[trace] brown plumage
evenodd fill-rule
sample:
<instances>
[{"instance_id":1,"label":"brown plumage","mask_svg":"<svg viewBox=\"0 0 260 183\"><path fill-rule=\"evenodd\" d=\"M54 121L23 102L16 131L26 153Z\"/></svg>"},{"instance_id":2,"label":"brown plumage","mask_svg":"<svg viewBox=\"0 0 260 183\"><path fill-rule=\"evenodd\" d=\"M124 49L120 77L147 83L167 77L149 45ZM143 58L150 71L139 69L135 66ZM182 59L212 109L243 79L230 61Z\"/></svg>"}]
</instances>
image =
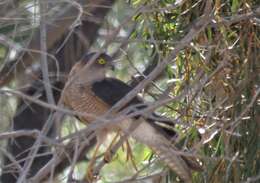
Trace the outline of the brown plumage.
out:
<instances>
[{"instance_id":1,"label":"brown plumage","mask_svg":"<svg viewBox=\"0 0 260 183\"><path fill-rule=\"evenodd\" d=\"M93 53L87 55L79 62L74 66L71 72L67 83L63 91L62 98L64 104L73 110L84 113L92 114L96 116L102 116L118 101L126 95L132 88L126 84L114 78L106 78L105 75L106 71L111 65L111 58L105 54L101 54L95 59L92 58L98 55ZM191 172L190 168L196 169L197 168L201 168L199 164L195 161L189 160L181 156L176 154L176 148L171 144L170 139L169 132L153 120L142 116L138 116L135 118L125 120L119 123L103 127L96 132L97 136L98 144L101 144L107 133L117 130L120 130L125 133L134 122L139 122L137 128L132 131L131 136L138 141L147 145L158 155L160 159L179 175L181 179L188 183L191 183ZM136 97L128 103L128 106L138 104L142 104L142 99ZM86 116L84 117L80 117L80 120L85 123L90 123L96 119L92 117ZM190 164L194 167L189 167Z\"/></svg>"},{"instance_id":2,"label":"brown plumage","mask_svg":"<svg viewBox=\"0 0 260 183\"><path fill-rule=\"evenodd\" d=\"M82 122L86 124L90 123L95 120L95 116L101 116L107 112L111 106L110 106L98 97L95 94L91 89L91 86L94 81L101 79L105 77L105 67L96 68L101 71L97 72L95 67L96 63L95 62L88 68L84 68L86 59L74 65L69 75L67 83L64 88L62 95L62 98L64 105L77 112L82 113L92 114L93 117L89 115L83 116L78 117ZM112 125L109 126L101 129L99 129L96 133L98 144L102 144L103 140L105 140L107 133L116 130L116 127ZM87 59L91 59L92 55ZM84 69L88 70L86 73ZM102 58L101 56L98 58Z\"/></svg>"}]
</instances>

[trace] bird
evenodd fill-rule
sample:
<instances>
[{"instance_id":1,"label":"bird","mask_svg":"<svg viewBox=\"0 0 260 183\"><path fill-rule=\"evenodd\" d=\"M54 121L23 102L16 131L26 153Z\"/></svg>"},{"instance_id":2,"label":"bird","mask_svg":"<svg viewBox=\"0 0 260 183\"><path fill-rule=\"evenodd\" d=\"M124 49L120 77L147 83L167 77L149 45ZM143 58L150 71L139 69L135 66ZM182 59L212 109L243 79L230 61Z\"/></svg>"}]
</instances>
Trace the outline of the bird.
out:
<instances>
[{"instance_id":1,"label":"bird","mask_svg":"<svg viewBox=\"0 0 260 183\"><path fill-rule=\"evenodd\" d=\"M90 124L96 120L96 118L105 114L110 110L112 106L127 95L133 88L133 87L118 79L113 77L107 77L106 73L114 67L114 62L111 56L105 53L95 52L91 52L85 54L72 68L68 76L68 79L62 92L62 101L65 106L70 109L82 113L91 114L93 115L78 116L79 120L85 124ZM169 129L169 122L166 120L155 120L154 117L158 118L159 114L153 113L149 116L140 115L115 123L111 123L96 130L97 143L93 156L96 156L97 150L104 141L109 133L114 132L118 132L123 134L127 132L133 123L138 123L137 127L131 131L130 136L137 141L146 145L151 148L154 153L158 155L159 159L161 160L185 182L190 183L192 182L192 177L191 170L201 170L201 165L195 159L190 157L188 158L177 153L178 149L174 146L171 140L176 134L172 129ZM136 96L121 109L131 108L131 106L135 106L128 113L128 114L136 110L145 108L146 106L143 98ZM89 165L89 169L87 175L87 179L91 181L93 178L92 172L93 160Z\"/></svg>"}]
</instances>

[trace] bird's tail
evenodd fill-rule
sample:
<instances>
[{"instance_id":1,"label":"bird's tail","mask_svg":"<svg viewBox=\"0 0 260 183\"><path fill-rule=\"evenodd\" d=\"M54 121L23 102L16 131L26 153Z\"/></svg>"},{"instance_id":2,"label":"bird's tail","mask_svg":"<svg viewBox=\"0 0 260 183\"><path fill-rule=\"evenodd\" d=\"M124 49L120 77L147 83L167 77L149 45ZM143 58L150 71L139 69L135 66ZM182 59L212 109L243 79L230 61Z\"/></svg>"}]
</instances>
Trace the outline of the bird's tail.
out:
<instances>
[{"instance_id":1,"label":"bird's tail","mask_svg":"<svg viewBox=\"0 0 260 183\"><path fill-rule=\"evenodd\" d=\"M153 144L149 145L153 150L167 166L173 170L185 183L191 183L192 179L191 170L198 171L202 171L203 169L202 165L198 162L196 158L189 156L184 156L171 142L173 137L168 135L170 134L174 134L171 129L166 128L168 127L163 126L160 124L155 123L155 124L151 125L155 127L157 132L161 132L159 133L160 135L161 143Z\"/></svg>"},{"instance_id":2,"label":"bird's tail","mask_svg":"<svg viewBox=\"0 0 260 183\"><path fill-rule=\"evenodd\" d=\"M173 171L186 183L192 183L192 177L190 168L185 160L184 160L180 154L179 156L177 152L172 146L170 147L165 144L161 144L158 146L151 147L153 150L168 167Z\"/></svg>"},{"instance_id":3,"label":"bird's tail","mask_svg":"<svg viewBox=\"0 0 260 183\"><path fill-rule=\"evenodd\" d=\"M136 120L125 120L124 122L120 123L119 124L120 128L125 132L129 132L129 129L131 129L132 124L138 124L138 127L137 127L131 131L131 136L138 141L145 144L151 148L167 166L173 170L185 183L192 183L191 170L192 169L197 166L195 161L191 161L191 158L184 158L183 155L179 154L177 148L175 148L171 142L171 141L170 137L169 139L166 133L163 133L162 129L152 123L142 118L140 118Z\"/></svg>"}]
</instances>

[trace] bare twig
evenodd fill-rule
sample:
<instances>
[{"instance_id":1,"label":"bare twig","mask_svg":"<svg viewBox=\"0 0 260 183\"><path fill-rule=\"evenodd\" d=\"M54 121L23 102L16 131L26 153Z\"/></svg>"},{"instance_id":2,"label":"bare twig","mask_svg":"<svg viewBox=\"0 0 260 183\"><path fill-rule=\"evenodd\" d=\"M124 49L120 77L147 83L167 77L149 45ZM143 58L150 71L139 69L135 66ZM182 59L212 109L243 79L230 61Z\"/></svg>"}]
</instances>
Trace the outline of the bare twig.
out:
<instances>
[{"instance_id":1,"label":"bare twig","mask_svg":"<svg viewBox=\"0 0 260 183\"><path fill-rule=\"evenodd\" d=\"M46 21L47 23L46 15L45 15L48 10L47 7L47 2L40 1L40 10L41 14L40 29L40 39L41 55L41 59L40 59L42 74L43 78L43 82L46 94L48 103L53 104L55 104L53 93L51 87L49 76L48 66L47 55L45 54L48 50L47 49L47 38Z\"/></svg>"}]
</instances>

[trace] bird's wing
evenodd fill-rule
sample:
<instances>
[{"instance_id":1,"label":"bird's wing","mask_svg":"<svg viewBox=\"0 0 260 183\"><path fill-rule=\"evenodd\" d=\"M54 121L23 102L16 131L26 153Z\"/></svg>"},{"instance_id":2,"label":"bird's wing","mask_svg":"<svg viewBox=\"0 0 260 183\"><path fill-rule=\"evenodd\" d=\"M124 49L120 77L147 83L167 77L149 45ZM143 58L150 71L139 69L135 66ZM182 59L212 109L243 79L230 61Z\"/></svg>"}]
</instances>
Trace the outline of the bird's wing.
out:
<instances>
[{"instance_id":1,"label":"bird's wing","mask_svg":"<svg viewBox=\"0 0 260 183\"><path fill-rule=\"evenodd\" d=\"M92 89L93 93L109 105L112 106L115 104L130 92L133 88L125 83L117 79L113 78L105 78L105 79L93 83L92 85ZM152 125L163 133L165 133L169 136L173 138L176 134L174 130L173 131L174 124L168 120L168 121L164 118L159 118L161 117L157 114L153 113L148 116L141 116L144 117ZM130 106L135 106L135 109L132 109L129 113L133 112L136 109L142 109L148 106L143 103L143 99L137 96L136 96L129 102L124 106L121 108L123 109ZM136 118L138 118L142 115L138 115L140 116L136 116ZM156 121L153 119L157 119Z\"/></svg>"},{"instance_id":2,"label":"bird's wing","mask_svg":"<svg viewBox=\"0 0 260 183\"><path fill-rule=\"evenodd\" d=\"M92 89L95 94L111 106L112 106L118 102L121 99L134 88L121 81L117 79L113 78L105 78L105 79L93 83L92 85ZM130 103L131 104L137 104L142 103L142 100L140 98L136 97L131 100Z\"/></svg>"},{"instance_id":3,"label":"bird's wing","mask_svg":"<svg viewBox=\"0 0 260 183\"><path fill-rule=\"evenodd\" d=\"M146 118L148 117L139 116L136 118L131 120L125 121L120 124L121 129L127 131L131 126L133 121L140 121L139 125L130 135L138 141L147 145L154 150L157 155L174 171L186 182L191 182L191 174L189 164L187 159L185 159L180 155L176 154L176 149L171 143L170 138L171 140L170 133L163 126L158 124L152 119ZM93 83L91 88L93 92L98 97L106 103L112 106L125 96L128 93L134 88L117 79L113 78L106 78L100 81ZM135 97L123 108L125 108L131 105L141 104L143 103L142 99ZM143 106L139 105L137 106Z\"/></svg>"}]
</instances>

